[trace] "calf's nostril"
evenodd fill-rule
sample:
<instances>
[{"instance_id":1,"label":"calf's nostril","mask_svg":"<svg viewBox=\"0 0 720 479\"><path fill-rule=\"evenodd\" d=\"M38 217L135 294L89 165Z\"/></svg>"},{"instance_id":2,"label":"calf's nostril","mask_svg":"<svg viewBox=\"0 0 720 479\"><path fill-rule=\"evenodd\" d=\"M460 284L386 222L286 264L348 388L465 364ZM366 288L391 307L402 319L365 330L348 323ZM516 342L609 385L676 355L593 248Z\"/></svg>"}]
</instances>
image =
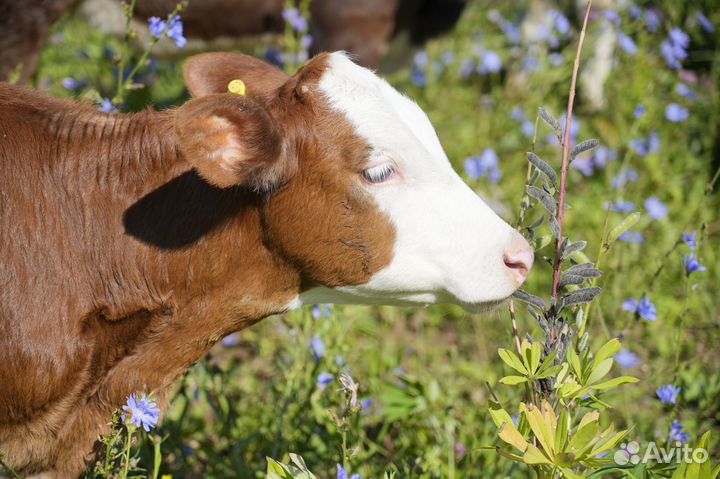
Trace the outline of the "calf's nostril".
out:
<instances>
[{"instance_id":1,"label":"calf's nostril","mask_svg":"<svg viewBox=\"0 0 720 479\"><path fill-rule=\"evenodd\" d=\"M504 263L506 267L515 271L522 277L526 277L532 267L533 257L532 252L528 249L523 249L516 252L510 253L505 253L503 257Z\"/></svg>"}]
</instances>

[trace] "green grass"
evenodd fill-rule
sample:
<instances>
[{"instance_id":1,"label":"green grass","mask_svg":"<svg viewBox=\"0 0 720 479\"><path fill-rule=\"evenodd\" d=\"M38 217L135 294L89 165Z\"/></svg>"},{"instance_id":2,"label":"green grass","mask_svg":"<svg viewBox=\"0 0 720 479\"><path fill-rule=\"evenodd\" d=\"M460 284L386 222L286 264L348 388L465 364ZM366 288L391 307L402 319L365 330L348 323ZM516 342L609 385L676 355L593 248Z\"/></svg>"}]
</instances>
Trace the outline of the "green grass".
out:
<instances>
[{"instance_id":1,"label":"green grass","mask_svg":"<svg viewBox=\"0 0 720 479\"><path fill-rule=\"evenodd\" d=\"M396 471L401 478L434 478L529 477L526 469L478 447L500 444L488 412L488 382L508 407L519 402L518 390L498 385L498 379L509 373L497 355L497 347L514 348L507 309L473 316L455 307L434 306L426 309L343 306L333 308L331 317L314 321L307 311L269 319L240 333L238 346L219 346L186 374L157 434L164 438L162 472L177 478L265 477L266 455L287 462L287 452L300 453L318 477L334 477L342 438L331 412L340 410L344 400L337 380L322 391L315 384L321 370L336 375L347 369L360 385L360 399L374 399L375 405L351 419L347 447L358 449L348 462L364 478L381 478L384 471ZM570 171L566 230L572 240L588 239L588 257L596 258L606 214L603 204L622 198L633 202L644 215L634 230L645 236L643 245L617 243L603 260L602 294L591 311L590 342L595 347L616 336L640 358L641 365L628 372L641 380L608 393L604 399L617 406L609 412L618 428L634 426L630 436L641 442L665 439L672 417L678 416L695 441L705 431L720 432L720 315L718 309L720 249L717 193L704 195L713 172L711 153L720 110L717 38L686 25L694 44L689 63L700 75L694 103L675 93L679 75L666 67L657 50L667 31L694 10L688 2L664 2L667 23L655 34L648 33L641 23L624 20L623 29L637 40L639 51L635 58L617 50L617 63L606 83L607 108L592 112L582 100L576 109L581 125L579 139L597 138L619 156L591 178ZM454 31L426 46L432 62L452 50L457 60L440 75L430 73L424 89L411 84L409 64L391 77L392 83L418 101L431 118L454 166L461 172L465 158L492 147L498 153L504 178L497 184L467 179L509 221L514 224L524 187L530 141L509 114L520 105L531 121L542 104L559 117L566 103L575 42L568 40L562 67L552 67L544 57L538 70L530 75L520 73L519 61L525 51L508 47L500 30L487 19L488 2L472 2ZM63 39L46 47L36 82L54 95L69 96L59 83L66 76L87 80L104 97L113 95L112 55L122 47L119 41L103 36L77 17L66 17L56 30ZM127 109L177 105L186 99L179 61L157 61L154 86L130 93ZM500 52L507 68L503 73L462 81L458 72L461 60L471 57L475 43ZM672 249L684 231L698 231L701 239L697 255L708 270L685 278L683 266L684 244ZM658 307L658 321L640 320L620 308L624 300L646 293ZM526 290L548 297L552 269L543 259L550 249L541 250ZM631 140L657 130L662 144L658 153L640 157L627 147ZM677 408L672 413L654 397L657 386L674 382L684 388ZM657 222L644 213L643 201L655 194L669 207L668 217ZM543 140L550 130L541 123L537 154L558 167L560 150ZM610 184L623 165L637 170L640 179L620 192ZM691 117L684 123L669 123L663 115L669 101L688 106ZM315 362L307 345L317 334L327 344L327 356ZM538 338L540 330L519 306L520 331ZM151 464L152 445L147 439L141 449L145 464ZM634 121L633 110L639 102L648 107L644 118ZM520 8L507 4L505 16L514 19ZM596 28L592 26L585 52L592 51ZM624 215L610 212L609 225L617 224ZM85 91L80 96L92 101L98 94ZM536 207L530 214L531 221L541 213Z\"/></svg>"}]
</instances>

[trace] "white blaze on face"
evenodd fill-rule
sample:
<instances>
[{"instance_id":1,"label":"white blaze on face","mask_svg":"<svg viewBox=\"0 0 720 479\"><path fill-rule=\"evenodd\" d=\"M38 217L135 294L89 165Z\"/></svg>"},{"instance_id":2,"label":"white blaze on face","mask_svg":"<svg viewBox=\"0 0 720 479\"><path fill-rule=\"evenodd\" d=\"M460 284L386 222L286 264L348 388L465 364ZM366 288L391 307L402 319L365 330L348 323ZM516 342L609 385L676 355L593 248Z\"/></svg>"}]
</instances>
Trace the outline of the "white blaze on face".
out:
<instances>
[{"instance_id":1,"label":"white blaze on face","mask_svg":"<svg viewBox=\"0 0 720 479\"><path fill-rule=\"evenodd\" d=\"M396 229L396 240L393 259L387 267L376 273L367 284L339 288L331 294L326 288L304 294L303 302L395 303L412 302L424 303L449 302L471 307L505 299L520 286L532 263L532 255L528 245L520 235L492 211L462 180L452 168L426 115L417 105L370 71L355 64L341 52L330 55L329 67L321 79L320 88L334 108L342 112L356 129L356 133L373 147L367 167L391 164L396 173L386 181L366 186L381 208L390 218Z\"/></svg>"}]
</instances>

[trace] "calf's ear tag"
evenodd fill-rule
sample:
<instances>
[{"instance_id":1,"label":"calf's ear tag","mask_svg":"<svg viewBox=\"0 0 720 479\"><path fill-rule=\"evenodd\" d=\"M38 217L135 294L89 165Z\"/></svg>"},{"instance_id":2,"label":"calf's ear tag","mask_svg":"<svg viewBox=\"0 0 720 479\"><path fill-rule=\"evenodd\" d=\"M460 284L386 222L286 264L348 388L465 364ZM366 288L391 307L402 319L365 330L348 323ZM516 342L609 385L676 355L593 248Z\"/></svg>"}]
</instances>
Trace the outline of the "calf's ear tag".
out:
<instances>
[{"instance_id":1,"label":"calf's ear tag","mask_svg":"<svg viewBox=\"0 0 720 479\"><path fill-rule=\"evenodd\" d=\"M246 87L243 81L238 79L234 79L229 83L227 87L229 92L235 94L242 96L246 96Z\"/></svg>"}]
</instances>

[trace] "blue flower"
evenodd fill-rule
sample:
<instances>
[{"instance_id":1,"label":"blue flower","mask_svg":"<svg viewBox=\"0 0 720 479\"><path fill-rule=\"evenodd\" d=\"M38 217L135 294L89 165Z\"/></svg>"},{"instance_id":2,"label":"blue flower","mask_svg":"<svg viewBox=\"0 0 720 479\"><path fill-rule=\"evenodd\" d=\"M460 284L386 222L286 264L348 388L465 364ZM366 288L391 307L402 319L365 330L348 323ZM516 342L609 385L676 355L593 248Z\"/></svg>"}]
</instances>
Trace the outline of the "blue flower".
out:
<instances>
[{"instance_id":1,"label":"blue flower","mask_svg":"<svg viewBox=\"0 0 720 479\"><path fill-rule=\"evenodd\" d=\"M665 218L668 213L668 209L666 205L658 198L656 196L652 196L645 200L644 205L650 217L655 220L661 220Z\"/></svg>"},{"instance_id":2,"label":"blue flower","mask_svg":"<svg viewBox=\"0 0 720 479\"><path fill-rule=\"evenodd\" d=\"M521 41L521 32L519 27L510 22L505 22L501 25L501 29L505 35L509 43L514 45L518 45Z\"/></svg>"},{"instance_id":3,"label":"blue flower","mask_svg":"<svg viewBox=\"0 0 720 479\"><path fill-rule=\"evenodd\" d=\"M627 169L622 171L612 179L612 185L615 189L619 189L625 186L629 182L635 182L639 179L639 175L635 170L631 169Z\"/></svg>"},{"instance_id":4,"label":"blue flower","mask_svg":"<svg viewBox=\"0 0 720 479\"><path fill-rule=\"evenodd\" d=\"M646 108L643 104L638 104L635 109L633 114L635 119L639 119L643 117L646 112Z\"/></svg>"},{"instance_id":5,"label":"blue flower","mask_svg":"<svg viewBox=\"0 0 720 479\"><path fill-rule=\"evenodd\" d=\"M695 17L698 22L703 29L704 30L709 33L713 33L715 30L715 28L711 21L700 11L695 11Z\"/></svg>"},{"instance_id":6,"label":"blue flower","mask_svg":"<svg viewBox=\"0 0 720 479\"><path fill-rule=\"evenodd\" d=\"M283 20L287 23L297 32L305 32L308 28L307 20L303 17L298 8L287 8L282 11L282 16Z\"/></svg>"},{"instance_id":7,"label":"blue flower","mask_svg":"<svg viewBox=\"0 0 720 479\"><path fill-rule=\"evenodd\" d=\"M108 113L112 113L117 112L117 109L110 99L106 98L102 98L98 103L100 105L98 109L101 112Z\"/></svg>"},{"instance_id":8,"label":"blue flower","mask_svg":"<svg viewBox=\"0 0 720 479\"><path fill-rule=\"evenodd\" d=\"M367 411L375 405L375 400L371 398L367 398L369 399L362 400L360 403L361 411L367 412Z\"/></svg>"},{"instance_id":9,"label":"blue flower","mask_svg":"<svg viewBox=\"0 0 720 479\"><path fill-rule=\"evenodd\" d=\"M87 82L81 81L75 79L70 77L67 77L62 80L62 84L65 89L75 92L82 90L87 84Z\"/></svg>"},{"instance_id":10,"label":"blue flower","mask_svg":"<svg viewBox=\"0 0 720 479\"><path fill-rule=\"evenodd\" d=\"M534 127L534 123L528 120L527 120L522 123L521 129L523 134L524 135L528 138L532 138L534 135L535 128Z\"/></svg>"},{"instance_id":11,"label":"blue flower","mask_svg":"<svg viewBox=\"0 0 720 479\"><path fill-rule=\"evenodd\" d=\"M604 170L609 162L617 158L617 152L602 145L594 151L591 157L587 158L579 157L571 163L571 166L579 170L586 176L591 176L595 171Z\"/></svg>"},{"instance_id":12,"label":"blue flower","mask_svg":"<svg viewBox=\"0 0 720 479\"><path fill-rule=\"evenodd\" d=\"M627 201L621 199L609 205L608 205L611 210L616 212L623 213L628 213L635 210L637 208L633 202Z\"/></svg>"},{"instance_id":13,"label":"blue flower","mask_svg":"<svg viewBox=\"0 0 720 479\"><path fill-rule=\"evenodd\" d=\"M661 15L658 10L652 9L648 9L645 13L645 21L647 29L652 33L656 32L662 23L662 19Z\"/></svg>"},{"instance_id":14,"label":"blue flower","mask_svg":"<svg viewBox=\"0 0 720 479\"><path fill-rule=\"evenodd\" d=\"M681 387L672 384L668 384L658 388L656 392L657 396L663 404L676 404L679 395L681 391Z\"/></svg>"},{"instance_id":15,"label":"blue flower","mask_svg":"<svg viewBox=\"0 0 720 479\"><path fill-rule=\"evenodd\" d=\"M613 10L606 10L604 13L605 18L617 26L619 26L621 22L621 18L617 11Z\"/></svg>"},{"instance_id":16,"label":"blue flower","mask_svg":"<svg viewBox=\"0 0 720 479\"><path fill-rule=\"evenodd\" d=\"M187 41L183 34L183 30L184 28L180 17L181 16L177 15L172 18L167 28L167 36L175 43L178 48L183 48L187 43Z\"/></svg>"},{"instance_id":17,"label":"blue flower","mask_svg":"<svg viewBox=\"0 0 720 479\"><path fill-rule=\"evenodd\" d=\"M618 240L629 243L634 244L642 244L644 241L644 237L642 233L630 231L626 231L618 237Z\"/></svg>"},{"instance_id":18,"label":"blue flower","mask_svg":"<svg viewBox=\"0 0 720 479\"><path fill-rule=\"evenodd\" d=\"M487 51L482 54L481 62L478 68L478 73L483 74L492 73L496 73L501 70L503 65L500 56L496 52L492 51Z\"/></svg>"},{"instance_id":19,"label":"blue flower","mask_svg":"<svg viewBox=\"0 0 720 479\"><path fill-rule=\"evenodd\" d=\"M689 233L682 233L682 239L684 243L688 246L691 251L695 250L697 246L697 234L696 232L693 232Z\"/></svg>"},{"instance_id":20,"label":"blue flower","mask_svg":"<svg viewBox=\"0 0 720 479\"><path fill-rule=\"evenodd\" d=\"M334 379L333 375L326 371L322 371L318 376L317 381L317 388L322 390L326 388L328 385L332 383Z\"/></svg>"},{"instance_id":21,"label":"blue flower","mask_svg":"<svg viewBox=\"0 0 720 479\"><path fill-rule=\"evenodd\" d=\"M311 314L313 319L317 320L323 317L331 317L332 313L329 305L325 304L316 305L312 306L311 310Z\"/></svg>"},{"instance_id":22,"label":"blue flower","mask_svg":"<svg viewBox=\"0 0 720 479\"><path fill-rule=\"evenodd\" d=\"M696 254L690 254L685 256L685 264L686 274L689 275L695 272L703 272L707 270L707 267L701 264L695 255Z\"/></svg>"},{"instance_id":23,"label":"blue flower","mask_svg":"<svg viewBox=\"0 0 720 479\"><path fill-rule=\"evenodd\" d=\"M681 443L686 443L691 439L690 435L684 431L684 426L677 420L673 420L670 428L669 437L670 442L674 442L677 441Z\"/></svg>"},{"instance_id":24,"label":"blue flower","mask_svg":"<svg viewBox=\"0 0 720 479\"><path fill-rule=\"evenodd\" d=\"M552 53L548 56L551 65L557 67L561 66L564 62L564 58L562 54L560 53Z\"/></svg>"},{"instance_id":25,"label":"blue flower","mask_svg":"<svg viewBox=\"0 0 720 479\"><path fill-rule=\"evenodd\" d=\"M640 156L646 156L649 151L649 147L647 143L643 138L637 138L630 141L628 145L630 149Z\"/></svg>"},{"instance_id":26,"label":"blue flower","mask_svg":"<svg viewBox=\"0 0 720 479\"><path fill-rule=\"evenodd\" d=\"M666 107L665 116L668 121L675 122L683 122L689 118L689 112L687 109L676 103L671 103Z\"/></svg>"},{"instance_id":27,"label":"blue flower","mask_svg":"<svg viewBox=\"0 0 720 479\"><path fill-rule=\"evenodd\" d=\"M697 98L696 94L686 84L682 83L678 83L675 90L679 95L692 101L695 101Z\"/></svg>"},{"instance_id":28,"label":"blue flower","mask_svg":"<svg viewBox=\"0 0 720 479\"><path fill-rule=\"evenodd\" d=\"M183 34L183 25L180 16L176 15L168 23L158 17L150 17L148 20L150 33L154 37L159 40L165 35L169 38L174 41L177 47L182 48L186 45L187 41Z\"/></svg>"},{"instance_id":29,"label":"blue flower","mask_svg":"<svg viewBox=\"0 0 720 479\"><path fill-rule=\"evenodd\" d=\"M621 49L627 53L632 56L636 55L638 51L638 48L636 44L633 39L623 33L618 33L618 42Z\"/></svg>"},{"instance_id":30,"label":"blue flower","mask_svg":"<svg viewBox=\"0 0 720 479\"><path fill-rule=\"evenodd\" d=\"M150 34L157 39L160 39L165 31L166 27L166 23L161 18L152 16L148 19Z\"/></svg>"},{"instance_id":31,"label":"blue flower","mask_svg":"<svg viewBox=\"0 0 720 479\"><path fill-rule=\"evenodd\" d=\"M348 479L348 475L347 471L344 469L342 465L338 464L337 465L337 479ZM349 477L349 479L361 479L361 476L358 474L353 474L353 475Z\"/></svg>"},{"instance_id":32,"label":"blue flower","mask_svg":"<svg viewBox=\"0 0 720 479\"><path fill-rule=\"evenodd\" d=\"M535 56L532 53L528 53L525 57L522 62L522 69L527 72L530 73L537 70L539 67L539 62Z\"/></svg>"},{"instance_id":33,"label":"blue flower","mask_svg":"<svg viewBox=\"0 0 720 479\"><path fill-rule=\"evenodd\" d=\"M657 318L657 310L654 304L647 297L643 297L639 302L634 299L629 299L622 303L622 309L625 311L634 313L644 319L651 321L655 321Z\"/></svg>"},{"instance_id":34,"label":"blue flower","mask_svg":"<svg viewBox=\"0 0 720 479\"><path fill-rule=\"evenodd\" d=\"M227 336L221 340L221 344L226 347L232 347L236 346L241 343L240 342L240 335L236 333L234 333Z\"/></svg>"},{"instance_id":35,"label":"blue flower","mask_svg":"<svg viewBox=\"0 0 720 479\"><path fill-rule=\"evenodd\" d=\"M570 23L568 19L559 11L554 9L549 12L550 17L553 21L555 29L562 35L566 35L570 30Z\"/></svg>"},{"instance_id":36,"label":"blue flower","mask_svg":"<svg viewBox=\"0 0 720 479\"><path fill-rule=\"evenodd\" d=\"M578 170L585 176L593 176L594 171L591 158L577 158L571 163L571 167Z\"/></svg>"},{"instance_id":37,"label":"blue flower","mask_svg":"<svg viewBox=\"0 0 720 479\"><path fill-rule=\"evenodd\" d=\"M681 63L687 56L687 47L689 46L690 40L688 35L680 29L676 27L671 30L669 34L668 39L661 44L660 49L662 55L665 59L671 69L681 69Z\"/></svg>"},{"instance_id":38,"label":"blue flower","mask_svg":"<svg viewBox=\"0 0 720 479\"><path fill-rule=\"evenodd\" d=\"M424 51L418 51L414 56L414 65L418 67L419 68L424 69L429 63L429 58L428 54Z\"/></svg>"},{"instance_id":39,"label":"blue flower","mask_svg":"<svg viewBox=\"0 0 720 479\"><path fill-rule=\"evenodd\" d=\"M526 117L525 113L522 107L518 106L516 106L511 110L510 115L511 119L518 122L525 121Z\"/></svg>"},{"instance_id":40,"label":"blue flower","mask_svg":"<svg viewBox=\"0 0 720 479\"><path fill-rule=\"evenodd\" d=\"M465 171L471 178L476 180L482 177L487 177L491 183L497 183L502 177L502 173L499 169L499 159L495 151L491 148L487 148L482 152L480 156L474 156L467 159L464 164Z\"/></svg>"},{"instance_id":41,"label":"blue flower","mask_svg":"<svg viewBox=\"0 0 720 479\"><path fill-rule=\"evenodd\" d=\"M614 357L615 360L622 369L629 369L638 366L640 362L637 355L624 348L623 347Z\"/></svg>"},{"instance_id":42,"label":"blue flower","mask_svg":"<svg viewBox=\"0 0 720 479\"><path fill-rule=\"evenodd\" d=\"M312 353L315 360L318 361L324 357L326 353L326 348L325 344L320 336L314 336L310 343L310 348Z\"/></svg>"},{"instance_id":43,"label":"blue flower","mask_svg":"<svg viewBox=\"0 0 720 479\"><path fill-rule=\"evenodd\" d=\"M304 34L300 39L300 45L302 50L308 50L312 44L313 40L313 37L309 34Z\"/></svg>"},{"instance_id":44,"label":"blue flower","mask_svg":"<svg viewBox=\"0 0 720 479\"><path fill-rule=\"evenodd\" d=\"M412 83L421 88L426 86L427 82L426 76L424 72L420 69L414 66L411 72L411 79Z\"/></svg>"},{"instance_id":45,"label":"blue flower","mask_svg":"<svg viewBox=\"0 0 720 479\"><path fill-rule=\"evenodd\" d=\"M264 56L265 60L278 67L283 68L285 63L285 57L283 52L274 48L270 48L266 50Z\"/></svg>"},{"instance_id":46,"label":"blue flower","mask_svg":"<svg viewBox=\"0 0 720 479\"><path fill-rule=\"evenodd\" d=\"M134 392L127 400L126 404L122 406L123 413L121 415L121 419L124 423L128 423L138 427L142 427L147 432L156 427L159 419L160 411L155 402L150 400L145 393L139 399Z\"/></svg>"},{"instance_id":47,"label":"blue flower","mask_svg":"<svg viewBox=\"0 0 720 479\"><path fill-rule=\"evenodd\" d=\"M659 153L660 149L660 141L659 134L654 131L649 134L648 139L648 145L649 153L655 154Z\"/></svg>"}]
</instances>

